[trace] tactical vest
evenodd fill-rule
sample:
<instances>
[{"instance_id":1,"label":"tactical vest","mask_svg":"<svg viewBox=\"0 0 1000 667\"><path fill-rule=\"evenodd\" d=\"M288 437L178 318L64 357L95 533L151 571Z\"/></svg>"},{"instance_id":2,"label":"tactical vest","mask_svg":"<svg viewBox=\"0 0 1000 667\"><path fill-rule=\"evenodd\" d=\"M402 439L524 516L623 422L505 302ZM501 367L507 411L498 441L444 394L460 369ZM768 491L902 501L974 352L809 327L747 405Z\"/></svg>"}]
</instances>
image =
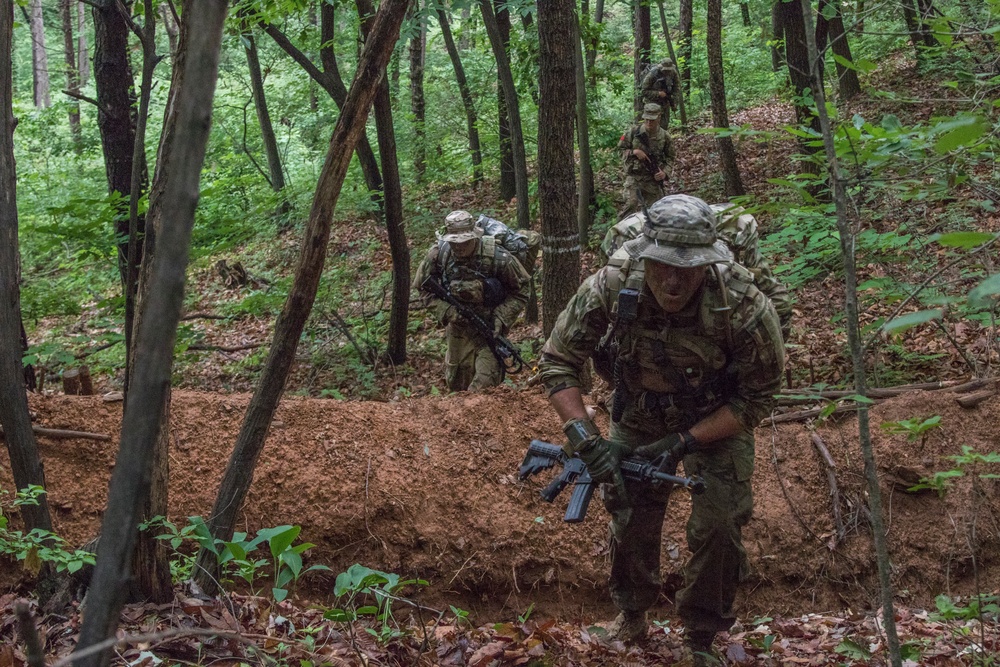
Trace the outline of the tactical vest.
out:
<instances>
[{"instance_id":1,"label":"tactical vest","mask_svg":"<svg viewBox=\"0 0 1000 667\"><path fill-rule=\"evenodd\" d=\"M733 305L742 301L751 290L756 291L751 274L741 266L713 265L707 269L713 274L703 285L695 307L673 314L662 313L652 294L644 290L643 263L619 250L608 264L619 269L609 271L607 293L617 295L612 310L613 323L599 344L594 366L615 388L615 397L612 418L619 422L626 410L648 414L657 422L669 428L686 429L728 401L734 390L730 369L733 351ZM640 294L638 315L633 322L623 322L619 315L622 288L633 290Z\"/></svg>"},{"instance_id":2,"label":"tactical vest","mask_svg":"<svg viewBox=\"0 0 1000 667\"><path fill-rule=\"evenodd\" d=\"M442 284L455 298L471 307L480 315L486 315L507 298L507 287L496 277L498 265L498 255L501 251L496 239L491 236L482 236L480 240L478 251L473 257L461 262L457 261L449 243L438 241L437 271L440 275Z\"/></svg>"}]
</instances>

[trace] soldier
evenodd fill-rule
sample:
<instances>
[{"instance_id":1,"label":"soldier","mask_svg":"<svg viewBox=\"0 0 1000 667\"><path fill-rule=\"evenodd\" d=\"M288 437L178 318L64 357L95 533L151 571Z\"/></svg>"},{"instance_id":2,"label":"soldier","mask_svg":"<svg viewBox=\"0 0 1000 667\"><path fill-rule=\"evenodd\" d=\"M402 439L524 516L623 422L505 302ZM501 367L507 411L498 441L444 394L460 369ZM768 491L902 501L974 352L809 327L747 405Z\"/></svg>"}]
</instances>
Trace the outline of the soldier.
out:
<instances>
[{"instance_id":1,"label":"soldier","mask_svg":"<svg viewBox=\"0 0 1000 667\"><path fill-rule=\"evenodd\" d=\"M754 428L770 411L781 385L783 345L778 318L772 304L755 286L751 273L732 261L732 254L716 234L716 215L704 201L684 194L664 197L652 205L641 236L624 244L611 263L587 279L559 317L542 353L538 374L561 421L571 449L586 462L591 475L602 485L604 503L611 516L611 596L620 612L608 632L626 642L643 638L647 629L646 613L660 594L660 541L669 490L622 481L618 463L626 454L653 459L665 453L669 466L682 461L686 472L704 477L708 491L693 498L686 534L691 557L684 569L684 586L676 595L677 611L683 620L691 664L707 664L715 634L733 625L735 592L748 567L740 532L752 515L751 477L754 465ZM593 357L597 368L614 381L610 435L606 440L584 410L580 376L587 359Z\"/></svg>"},{"instance_id":2,"label":"soldier","mask_svg":"<svg viewBox=\"0 0 1000 667\"><path fill-rule=\"evenodd\" d=\"M671 59L667 58L658 64L651 67L642 80L640 86L642 101L646 103L652 102L662 105L664 109L661 124L665 129L669 124L670 112L676 110L681 101L681 92L680 78L676 67Z\"/></svg>"},{"instance_id":3,"label":"soldier","mask_svg":"<svg viewBox=\"0 0 1000 667\"><path fill-rule=\"evenodd\" d=\"M742 207L729 203L709 205L718 217L717 232L719 239L725 242L734 256L734 261L751 271L756 286L770 298L780 319L783 339L789 341L793 300L786 287L776 279L769 263L760 252L757 220ZM609 228L600 246L601 255L607 261L626 241L639 237L646 220L645 214L640 212L627 217Z\"/></svg>"},{"instance_id":4,"label":"soldier","mask_svg":"<svg viewBox=\"0 0 1000 667\"><path fill-rule=\"evenodd\" d=\"M626 173L624 190L625 206L619 214L619 220L632 213L641 211L643 205L650 204L664 195L665 180L669 177L675 157L673 146L667 132L659 124L661 105L653 103L646 103L642 115L642 123L629 129L620 139L618 147L622 152Z\"/></svg>"},{"instance_id":5,"label":"soldier","mask_svg":"<svg viewBox=\"0 0 1000 667\"><path fill-rule=\"evenodd\" d=\"M434 277L457 300L493 325L495 333L505 335L527 302L530 278L525 269L493 236L485 236L467 211L452 211L446 218L445 232L429 250L417 270L413 283L420 289L428 277ZM502 369L486 338L444 301L427 296L432 303L438 327L447 327L447 344L445 376L449 391L475 390L499 384L502 380Z\"/></svg>"}]
</instances>

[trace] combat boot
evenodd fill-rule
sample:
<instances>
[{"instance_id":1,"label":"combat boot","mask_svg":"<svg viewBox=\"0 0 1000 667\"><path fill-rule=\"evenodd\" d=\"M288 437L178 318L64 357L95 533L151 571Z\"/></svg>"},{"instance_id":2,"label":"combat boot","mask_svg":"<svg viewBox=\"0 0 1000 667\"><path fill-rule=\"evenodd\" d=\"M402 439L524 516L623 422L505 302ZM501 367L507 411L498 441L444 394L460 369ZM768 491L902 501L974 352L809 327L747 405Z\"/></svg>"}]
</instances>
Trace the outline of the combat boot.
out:
<instances>
[{"instance_id":1,"label":"combat boot","mask_svg":"<svg viewBox=\"0 0 1000 667\"><path fill-rule=\"evenodd\" d=\"M622 610L608 629L608 637L612 639L616 639L626 643L634 642L644 638L647 630L646 611L628 611Z\"/></svg>"},{"instance_id":2,"label":"combat boot","mask_svg":"<svg viewBox=\"0 0 1000 667\"><path fill-rule=\"evenodd\" d=\"M684 645L684 655L677 667L717 667L725 664L719 655L713 650L712 646L716 633L709 631L690 631L685 634Z\"/></svg>"}]
</instances>

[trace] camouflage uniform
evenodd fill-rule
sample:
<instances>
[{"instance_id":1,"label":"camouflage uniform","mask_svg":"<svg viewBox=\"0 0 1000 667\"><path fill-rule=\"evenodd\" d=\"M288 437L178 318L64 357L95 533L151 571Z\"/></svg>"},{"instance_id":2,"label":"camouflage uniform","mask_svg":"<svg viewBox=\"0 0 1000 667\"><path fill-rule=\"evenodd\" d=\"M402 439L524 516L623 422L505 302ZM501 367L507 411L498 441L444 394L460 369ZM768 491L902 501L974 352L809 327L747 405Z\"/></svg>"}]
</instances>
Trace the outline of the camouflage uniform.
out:
<instances>
[{"instance_id":1,"label":"camouflage uniform","mask_svg":"<svg viewBox=\"0 0 1000 667\"><path fill-rule=\"evenodd\" d=\"M670 59L666 59L651 68L642 79L640 86L641 98L644 103L657 103L664 107L661 125L666 128L669 124L670 111L676 110L681 101L682 92L679 74L675 65Z\"/></svg>"},{"instance_id":2,"label":"camouflage uniform","mask_svg":"<svg viewBox=\"0 0 1000 667\"><path fill-rule=\"evenodd\" d=\"M452 251L447 234L430 248L417 270L413 283L419 288L428 277L434 276L454 297L488 322L494 323L495 331L506 334L527 302L530 277L518 261L491 236L481 236L480 230L475 252L469 258L461 258ZM447 327L447 344L445 378L450 391L474 390L499 384L502 380L502 370L486 340L469 322L455 314L454 309L444 302L428 296L437 315L439 325ZM495 306L484 302L485 279L497 279L502 287L502 300Z\"/></svg>"},{"instance_id":3,"label":"camouflage uniform","mask_svg":"<svg viewBox=\"0 0 1000 667\"><path fill-rule=\"evenodd\" d=\"M687 632L713 633L729 628L735 619L732 607L738 584L745 575L747 563L740 532L752 515L751 477L754 465L754 428L770 411L782 381L783 347L778 318L770 301L755 287L752 274L739 264L704 266L707 273L699 292L676 314L663 311L644 282L644 261L637 256L654 243L645 235L626 244L610 264L587 279L559 317L542 353L538 375L551 394L581 384L580 375L588 358L594 357L597 368L614 368L614 403L610 439L632 451L672 433L683 432L725 405L742 426L740 433L691 452L683 459L684 471L704 477L708 491L692 497L692 512L686 527L691 558L684 569L684 585L675 600ZM605 505L611 515L612 563L609 585L614 604L625 613L642 613L656 602L660 591L660 536L669 490L626 484L627 498L622 498L613 485L603 485ZM631 323L613 327L619 291L625 287L640 290L638 317ZM657 202L656 208L673 199L683 204L695 198L678 195Z\"/></svg>"},{"instance_id":4,"label":"camouflage uniform","mask_svg":"<svg viewBox=\"0 0 1000 667\"><path fill-rule=\"evenodd\" d=\"M719 238L725 242L734 255L734 261L750 271L753 275L756 286L771 300L780 319L783 339L787 341L790 333L793 299L785 286L777 280L768 262L760 252L757 221L741 207L728 203L710 205L719 220L717 231ZM640 212L624 218L609 229L600 247L604 259L608 260L626 242L639 236L646 219L644 213Z\"/></svg>"},{"instance_id":5,"label":"camouflage uniform","mask_svg":"<svg viewBox=\"0 0 1000 667\"><path fill-rule=\"evenodd\" d=\"M628 215L642 210L640 195L647 206L664 196L665 181L656 181L648 162L641 160L629 152L625 157L626 178L624 188L624 207L619 213L620 219ZM661 126L651 133L646 130L645 122L631 128L621 137L617 149L624 151L640 149L648 155L656 165L669 177L675 158L674 148L667 132ZM660 113L659 104L646 104L643 118L658 118ZM651 111L654 106L656 111Z\"/></svg>"}]
</instances>

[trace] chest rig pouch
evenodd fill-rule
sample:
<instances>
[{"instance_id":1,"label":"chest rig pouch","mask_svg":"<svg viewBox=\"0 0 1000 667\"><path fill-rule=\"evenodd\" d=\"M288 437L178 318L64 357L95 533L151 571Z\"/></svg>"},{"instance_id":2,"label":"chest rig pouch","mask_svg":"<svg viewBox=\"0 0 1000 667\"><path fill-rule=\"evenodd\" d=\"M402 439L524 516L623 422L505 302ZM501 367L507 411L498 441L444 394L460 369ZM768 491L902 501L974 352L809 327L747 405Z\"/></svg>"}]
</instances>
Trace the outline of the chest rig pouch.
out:
<instances>
[{"instance_id":1,"label":"chest rig pouch","mask_svg":"<svg viewBox=\"0 0 1000 667\"><path fill-rule=\"evenodd\" d=\"M439 267L443 284L455 298L482 313L490 312L506 299L507 291L502 282L495 277L496 269L496 239L491 236L482 236L479 250L475 256L464 261L457 260L448 243L441 243L438 251Z\"/></svg>"}]
</instances>

